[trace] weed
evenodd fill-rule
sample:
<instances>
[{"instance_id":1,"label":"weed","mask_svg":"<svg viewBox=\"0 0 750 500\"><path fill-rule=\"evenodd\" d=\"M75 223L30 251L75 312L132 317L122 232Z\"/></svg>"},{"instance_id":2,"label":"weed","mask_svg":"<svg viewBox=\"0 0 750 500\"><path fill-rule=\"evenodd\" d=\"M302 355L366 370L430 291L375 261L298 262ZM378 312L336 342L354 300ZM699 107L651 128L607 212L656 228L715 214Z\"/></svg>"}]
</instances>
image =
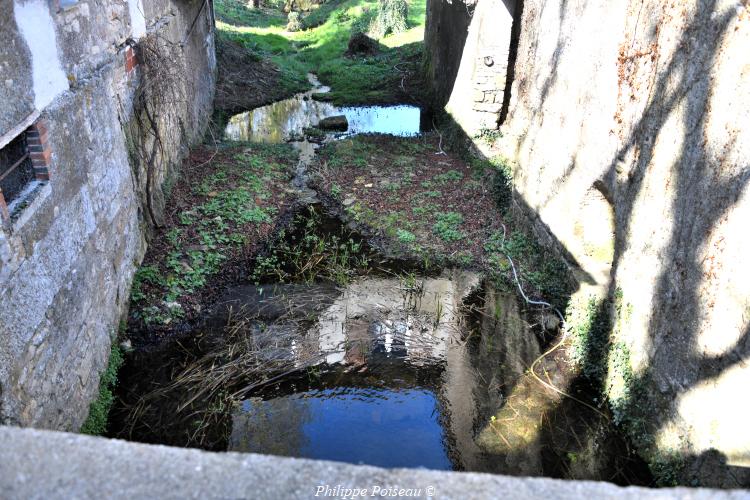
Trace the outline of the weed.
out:
<instances>
[{"instance_id":1,"label":"weed","mask_svg":"<svg viewBox=\"0 0 750 500\"><path fill-rule=\"evenodd\" d=\"M191 190L198 200L192 208L179 212L176 218L179 225L170 228L164 235L166 245L162 245L159 258L138 270L134 280L131 295L134 306L131 311L132 317L140 320L147 326L168 324L187 315L183 298L205 289L210 278L218 273L227 260L245 246L252 235L250 229L271 222L278 208L260 205L272 195L270 188L276 180L287 182L284 163L291 164L297 159L292 148L285 145L245 145L222 154L221 159L213 165L214 171L203 176Z\"/></svg>"},{"instance_id":2,"label":"weed","mask_svg":"<svg viewBox=\"0 0 750 500\"><path fill-rule=\"evenodd\" d=\"M399 241L406 244L413 243L416 239L415 235L409 231L402 229L397 229L397 236Z\"/></svg>"},{"instance_id":3,"label":"weed","mask_svg":"<svg viewBox=\"0 0 750 500\"><path fill-rule=\"evenodd\" d=\"M297 230L289 234L281 233L278 240L268 254L257 258L251 278L258 284L267 280L280 282L301 281L310 283L322 278L344 286L357 271L368 270L370 258L361 243L345 232L331 233L323 230L322 217L315 208L295 217L294 224Z\"/></svg>"},{"instance_id":4,"label":"weed","mask_svg":"<svg viewBox=\"0 0 750 500\"><path fill-rule=\"evenodd\" d=\"M445 172L434 177L434 181L442 185L448 184L450 182L455 182L459 181L463 179L463 175L462 173L452 169Z\"/></svg>"},{"instance_id":5,"label":"weed","mask_svg":"<svg viewBox=\"0 0 750 500\"><path fill-rule=\"evenodd\" d=\"M112 406L114 399L113 391L117 381L117 374L123 362L123 356L119 346L115 340L113 341L106 369L101 375L99 386L99 393L96 399L90 404L88 416L81 428L80 432L84 434L95 435L104 435L107 431L109 412Z\"/></svg>"},{"instance_id":6,"label":"weed","mask_svg":"<svg viewBox=\"0 0 750 500\"><path fill-rule=\"evenodd\" d=\"M474 139L490 144L491 144L502 138L502 134L500 130L496 128L492 129L488 128L481 128L477 134L475 134Z\"/></svg>"},{"instance_id":7,"label":"weed","mask_svg":"<svg viewBox=\"0 0 750 500\"><path fill-rule=\"evenodd\" d=\"M457 241L462 239L466 236L461 232L458 229L464 220L462 214L455 212L447 212L437 214L437 221L433 226L433 232L444 241L449 242Z\"/></svg>"}]
</instances>

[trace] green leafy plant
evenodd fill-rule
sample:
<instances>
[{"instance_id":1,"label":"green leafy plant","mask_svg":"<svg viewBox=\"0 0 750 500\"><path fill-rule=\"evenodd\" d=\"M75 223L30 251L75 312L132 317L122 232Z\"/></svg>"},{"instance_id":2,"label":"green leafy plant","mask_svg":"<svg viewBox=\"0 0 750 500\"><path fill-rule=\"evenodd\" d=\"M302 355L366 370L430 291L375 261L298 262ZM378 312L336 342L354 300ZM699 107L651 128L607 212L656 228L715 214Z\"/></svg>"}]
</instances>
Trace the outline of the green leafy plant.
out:
<instances>
[{"instance_id":1,"label":"green leafy plant","mask_svg":"<svg viewBox=\"0 0 750 500\"><path fill-rule=\"evenodd\" d=\"M463 216L459 213L455 212L446 212L437 214L437 221L433 226L433 232L444 241L449 242L457 241L462 239L466 236L459 230L460 225L464 222Z\"/></svg>"},{"instance_id":2,"label":"green leafy plant","mask_svg":"<svg viewBox=\"0 0 750 500\"><path fill-rule=\"evenodd\" d=\"M444 173L435 176L434 179L437 182L444 185L451 182L459 181L463 179L463 174L455 170L451 169Z\"/></svg>"},{"instance_id":3,"label":"green leafy plant","mask_svg":"<svg viewBox=\"0 0 750 500\"><path fill-rule=\"evenodd\" d=\"M397 229L397 236L399 241L403 243L412 243L416 240L416 236L412 233L409 231L402 229Z\"/></svg>"},{"instance_id":4,"label":"green leafy plant","mask_svg":"<svg viewBox=\"0 0 750 500\"><path fill-rule=\"evenodd\" d=\"M117 374L123 362L123 355L119 346L114 340L105 371L101 374L99 386L99 393L96 399L90 404L88 416L81 428L80 432L84 434L95 435L104 435L107 431L109 415L110 410L114 401L113 391L117 381Z\"/></svg>"}]
</instances>

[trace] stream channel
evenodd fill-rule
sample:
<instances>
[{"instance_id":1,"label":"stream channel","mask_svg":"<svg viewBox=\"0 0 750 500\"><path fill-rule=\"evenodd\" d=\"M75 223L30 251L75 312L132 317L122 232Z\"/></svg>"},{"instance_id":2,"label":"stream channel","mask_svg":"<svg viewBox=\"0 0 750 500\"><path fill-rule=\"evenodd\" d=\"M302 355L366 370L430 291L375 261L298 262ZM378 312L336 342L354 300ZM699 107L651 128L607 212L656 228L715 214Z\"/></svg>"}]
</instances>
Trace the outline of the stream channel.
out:
<instances>
[{"instance_id":1,"label":"stream channel","mask_svg":"<svg viewBox=\"0 0 750 500\"><path fill-rule=\"evenodd\" d=\"M322 140L333 140L359 133L380 133L407 136L420 134L420 109L412 106L337 107L312 97L327 91L311 75L312 91L230 118L224 138L260 142L292 142L302 153L294 185L309 201L278 237L289 261L307 257L292 251L311 238L347 243L347 258L356 275L339 286L329 279L303 279L279 284L269 275L261 284L249 283L229 288L194 329L163 345L130 353L121 374L116 407L112 416L111 435L139 441L220 450L261 453L383 466L495 472L506 474L598 479L630 484L647 482L642 465L628 453L626 445L596 412L546 389L527 375L527 368L541 355L554 333L540 331L539 311L527 309L514 292L497 290L475 272L453 269L425 272L417 264L387 259L343 222L328 214L306 185L306 166L321 140L310 141L303 130L327 116L344 114L350 123L347 132L330 133ZM570 381L565 358L551 356L537 369L553 383L563 385Z\"/></svg>"}]
</instances>

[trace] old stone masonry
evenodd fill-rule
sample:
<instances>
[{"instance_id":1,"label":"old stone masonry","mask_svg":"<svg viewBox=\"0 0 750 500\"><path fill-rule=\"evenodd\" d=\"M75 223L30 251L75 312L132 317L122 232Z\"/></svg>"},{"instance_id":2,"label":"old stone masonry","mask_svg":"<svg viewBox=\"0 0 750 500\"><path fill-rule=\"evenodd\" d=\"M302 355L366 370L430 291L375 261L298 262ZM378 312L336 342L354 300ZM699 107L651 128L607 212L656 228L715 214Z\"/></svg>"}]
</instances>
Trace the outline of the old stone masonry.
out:
<instances>
[{"instance_id":1,"label":"old stone masonry","mask_svg":"<svg viewBox=\"0 0 750 500\"><path fill-rule=\"evenodd\" d=\"M158 215L162 185L191 142L201 137L212 107L215 72L213 8L203 0L0 0L0 229L0 423L76 431L86 417L128 296L131 279L144 251L144 232ZM154 126L160 135L179 130L181 135L165 137L156 155L150 155L154 135L139 129L145 110L160 118ZM158 77L166 89L155 93L147 82Z\"/></svg>"},{"instance_id":2,"label":"old stone masonry","mask_svg":"<svg viewBox=\"0 0 750 500\"><path fill-rule=\"evenodd\" d=\"M676 2L616 0L608 2L524 0L482 0L463 3L429 0L427 12L427 70L435 95L470 136L499 126L498 150L514 164L515 208L526 214L538 235L585 272L579 297L584 302L595 296L612 306L606 389L620 421L650 463L675 455L695 458L716 456L738 474L748 474L750 441L742 395L750 383L750 261L746 257L750 236L746 228L750 215L750 50L750 12L747 1L727 0Z\"/></svg>"}]
</instances>

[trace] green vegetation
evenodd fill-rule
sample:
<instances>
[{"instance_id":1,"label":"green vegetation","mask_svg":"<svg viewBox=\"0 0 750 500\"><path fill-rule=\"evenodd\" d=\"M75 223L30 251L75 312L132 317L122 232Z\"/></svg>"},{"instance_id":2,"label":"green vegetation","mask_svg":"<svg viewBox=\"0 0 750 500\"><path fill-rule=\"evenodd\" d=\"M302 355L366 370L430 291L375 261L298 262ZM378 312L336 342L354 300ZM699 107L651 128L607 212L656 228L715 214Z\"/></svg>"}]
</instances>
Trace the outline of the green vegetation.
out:
<instances>
[{"instance_id":1,"label":"green vegetation","mask_svg":"<svg viewBox=\"0 0 750 500\"><path fill-rule=\"evenodd\" d=\"M98 397L91 403L88 416L81 428L80 432L84 434L95 435L103 435L107 432L109 412L114 401L113 391L117 381L117 373L123 362L123 356L119 346L115 341L113 341L107 366L100 379Z\"/></svg>"},{"instance_id":2,"label":"green vegetation","mask_svg":"<svg viewBox=\"0 0 750 500\"><path fill-rule=\"evenodd\" d=\"M379 5L377 1L358 0L334 1L324 4L301 18L299 31L291 32L287 29L290 19L280 10L250 8L238 0L217 0L215 6L218 20L217 25L221 35L239 43L258 57L272 60L282 71L281 84L292 93L302 91L310 87L305 77L308 72L315 72L323 83L332 87L331 98L335 104L354 104L396 102L402 99L401 85L406 74L416 75L421 60L426 0L412 0L408 6L408 14L404 31L388 30L394 33L381 38L382 50L377 56L349 58L345 54L350 36L360 19L378 11ZM403 13L403 0L389 0L387 9Z\"/></svg>"},{"instance_id":3,"label":"green vegetation","mask_svg":"<svg viewBox=\"0 0 750 500\"><path fill-rule=\"evenodd\" d=\"M502 138L502 134L499 129L483 128L474 136L474 139L490 144L491 144Z\"/></svg>"},{"instance_id":4,"label":"green vegetation","mask_svg":"<svg viewBox=\"0 0 750 500\"><path fill-rule=\"evenodd\" d=\"M387 35L405 32L408 28L407 20L408 18L408 5L406 0L380 0L375 14L368 27L367 34L379 39Z\"/></svg>"},{"instance_id":5,"label":"green vegetation","mask_svg":"<svg viewBox=\"0 0 750 500\"><path fill-rule=\"evenodd\" d=\"M657 449L653 429L650 423L658 409L654 408L654 399L649 389L650 372L636 374L631 365L631 352L625 343L617 340L619 330L630 321L632 307L624 301L622 291L617 288L613 301L593 296L571 303L566 312L566 320L571 338L571 357L579 367L583 376L600 389L612 414L612 421L645 458L658 486L675 486L679 483L685 463L684 457L679 452L665 452Z\"/></svg>"},{"instance_id":6,"label":"green vegetation","mask_svg":"<svg viewBox=\"0 0 750 500\"><path fill-rule=\"evenodd\" d=\"M611 328L610 309L610 302L591 296L584 306L577 303L571 303L566 312L569 332L572 338L572 360L580 366L584 376L595 382L598 386L602 386L607 373L607 359L609 348Z\"/></svg>"},{"instance_id":7,"label":"green vegetation","mask_svg":"<svg viewBox=\"0 0 750 500\"><path fill-rule=\"evenodd\" d=\"M303 282L310 283L323 279L341 285L346 285L355 274L365 272L369 267L371 256L361 243L343 229L332 232L325 230L321 214L313 207L295 217L292 232L281 231L268 253L257 258L253 270L252 278L257 285L266 282Z\"/></svg>"},{"instance_id":8,"label":"green vegetation","mask_svg":"<svg viewBox=\"0 0 750 500\"><path fill-rule=\"evenodd\" d=\"M526 233L517 230L506 236L504 231L495 232L486 241L484 245L490 273L497 285L510 284L515 287L512 281L511 266L506 256L510 257L514 262L521 281L532 286L532 290L525 286L527 292L534 296L540 297L549 302L559 310L565 310L569 296L572 290L567 266L558 258L545 249L534 239Z\"/></svg>"},{"instance_id":9,"label":"green vegetation","mask_svg":"<svg viewBox=\"0 0 750 500\"><path fill-rule=\"evenodd\" d=\"M412 243L416 240L416 236L414 234L407 230L401 229L397 229L397 236L400 242L405 243Z\"/></svg>"},{"instance_id":10,"label":"green vegetation","mask_svg":"<svg viewBox=\"0 0 750 500\"><path fill-rule=\"evenodd\" d=\"M437 213L437 221L433 226L433 231L442 239L448 242L457 241L462 239L466 236L458 230L464 221L463 216L459 213L453 212Z\"/></svg>"},{"instance_id":11,"label":"green vegetation","mask_svg":"<svg viewBox=\"0 0 750 500\"><path fill-rule=\"evenodd\" d=\"M193 185L183 187L192 201L188 206L178 211L163 238L153 244L155 252L136 273L131 293L131 317L140 320L146 325L166 325L175 320L187 317L186 298L205 289L209 279L227 266L227 262L240 256L251 240L260 236L262 228L270 226L279 209L277 205L285 196L279 192L289 179L288 167L296 160L296 152L288 145L254 144L224 150L211 167L202 171L202 178L192 179Z\"/></svg>"}]
</instances>

